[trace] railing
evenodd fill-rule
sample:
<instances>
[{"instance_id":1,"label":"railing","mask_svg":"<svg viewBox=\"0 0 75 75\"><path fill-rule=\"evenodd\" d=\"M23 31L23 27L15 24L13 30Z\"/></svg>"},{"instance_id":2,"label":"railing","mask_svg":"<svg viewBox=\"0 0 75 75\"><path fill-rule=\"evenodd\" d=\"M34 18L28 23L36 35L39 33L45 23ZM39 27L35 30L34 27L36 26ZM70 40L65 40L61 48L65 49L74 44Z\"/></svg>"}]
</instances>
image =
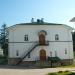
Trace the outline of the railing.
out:
<instances>
[{"instance_id":1,"label":"railing","mask_svg":"<svg viewBox=\"0 0 75 75\"><path fill-rule=\"evenodd\" d=\"M49 45L49 41L45 41L45 44L38 44L41 46L48 46Z\"/></svg>"},{"instance_id":2,"label":"railing","mask_svg":"<svg viewBox=\"0 0 75 75\"><path fill-rule=\"evenodd\" d=\"M24 58L26 58L28 54L30 54L38 45L39 47L39 45L38 41L35 45L35 42L32 46L32 48L29 48L27 52L26 52L22 55L20 61L16 64L20 64Z\"/></svg>"},{"instance_id":3,"label":"railing","mask_svg":"<svg viewBox=\"0 0 75 75\"><path fill-rule=\"evenodd\" d=\"M46 46L50 45L49 44L49 41L46 41Z\"/></svg>"},{"instance_id":4,"label":"railing","mask_svg":"<svg viewBox=\"0 0 75 75\"><path fill-rule=\"evenodd\" d=\"M40 42L37 42L35 43L29 48L27 52L25 51L23 55L22 54L20 61L16 64L20 64L24 58L26 58L28 55L29 54L38 46L42 46L38 43ZM48 46L49 45L49 41L46 41L46 44L42 45L44 46Z\"/></svg>"}]
</instances>

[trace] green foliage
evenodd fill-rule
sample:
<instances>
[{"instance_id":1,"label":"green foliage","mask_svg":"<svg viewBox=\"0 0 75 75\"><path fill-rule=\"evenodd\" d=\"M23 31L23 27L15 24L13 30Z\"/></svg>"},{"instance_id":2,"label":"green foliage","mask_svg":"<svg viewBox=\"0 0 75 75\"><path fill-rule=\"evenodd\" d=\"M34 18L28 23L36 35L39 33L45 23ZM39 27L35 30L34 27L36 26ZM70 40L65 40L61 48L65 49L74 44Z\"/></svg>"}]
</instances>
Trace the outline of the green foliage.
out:
<instances>
[{"instance_id":1,"label":"green foliage","mask_svg":"<svg viewBox=\"0 0 75 75\"><path fill-rule=\"evenodd\" d=\"M75 57L75 51L73 52L74 54L74 59Z\"/></svg>"},{"instance_id":2,"label":"green foliage","mask_svg":"<svg viewBox=\"0 0 75 75\"><path fill-rule=\"evenodd\" d=\"M63 72L68 73L71 72L67 70Z\"/></svg>"},{"instance_id":3,"label":"green foliage","mask_svg":"<svg viewBox=\"0 0 75 75\"><path fill-rule=\"evenodd\" d=\"M46 75L58 75L55 73L49 73Z\"/></svg>"},{"instance_id":4,"label":"green foliage","mask_svg":"<svg viewBox=\"0 0 75 75\"><path fill-rule=\"evenodd\" d=\"M0 65L3 65L7 64L8 61L6 57L4 56L0 56Z\"/></svg>"},{"instance_id":5,"label":"green foliage","mask_svg":"<svg viewBox=\"0 0 75 75\"><path fill-rule=\"evenodd\" d=\"M61 60L59 57L48 57L48 61L57 62Z\"/></svg>"},{"instance_id":6,"label":"green foliage","mask_svg":"<svg viewBox=\"0 0 75 75\"><path fill-rule=\"evenodd\" d=\"M6 58L8 55L8 44L4 44L2 47L3 49L3 53Z\"/></svg>"},{"instance_id":7,"label":"green foliage","mask_svg":"<svg viewBox=\"0 0 75 75\"><path fill-rule=\"evenodd\" d=\"M73 73L67 74L70 75L75 75L75 73L71 72Z\"/></svg>"},{"instance_id":8,"label":"green foliage","mask_svg":"<svg viewBox=\"0 0 75 75\"><path fill-rule=\"evenodd\" d=\"M60 72L49 73L46 75L75 75L75 73L67 71L58 71Z\"/></svg>"},{"instance_id":9,"label":"green foliage","mask_svg":"<svg viewBox=\"0 0 75 75\"><path fill-rule=\"evenodd\" d=\"M62 73L64 71L60 71L57 73Z\"/></svg>"},{"instance_id":10,"label":"green foliage","mask_svg":"<svg viewBox=\"0 0 75 75\"><path fill-rule=\"evenodd\" d=\"M4 65L7 64L7 59L0 59L0 65Z\"/></svg>"},{"instance_id":11,"label":"green foliage","mask_svg":"<svg viewBox=\"0 0 75 75\"><path fill-rule=\"evenodd\" d=\"M75 32L72 32L72 36L73 42L73 49L75 52Z\"/></svg>"},{"instance_id":12,"label":"green foliage","mask_svg":"<svg viewBox=\"0 0 75 75\"><path fill-rule=\"evenodd\" d=\"M1 47L3 50L4 57L5 55L7 58L8 54L8 44L6 42L7 31L6 30L7 27L6 24L3 24L1 29L0 36L0 43Z\"/></svg>"}]
</instances>

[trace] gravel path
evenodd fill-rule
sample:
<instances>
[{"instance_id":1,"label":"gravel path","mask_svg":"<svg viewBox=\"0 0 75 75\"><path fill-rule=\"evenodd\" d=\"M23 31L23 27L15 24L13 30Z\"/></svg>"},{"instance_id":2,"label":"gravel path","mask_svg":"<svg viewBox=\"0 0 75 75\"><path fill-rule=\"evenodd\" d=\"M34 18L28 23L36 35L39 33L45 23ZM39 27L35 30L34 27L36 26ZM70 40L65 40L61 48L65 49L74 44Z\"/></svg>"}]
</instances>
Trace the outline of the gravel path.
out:
<instances>
[{"instance_id":1,"label":"gravel path","mask_svg":"<svg viewBox=\"0 0 75 75\"><path fill-rule=\"evenodd\" d=\"M67 70L75 72L75 68L50 68L36 69L28 69L24 68L20 69L22 68L17 69L17 68L14 69L10 67L11 68L1 68L0 66L0 75L45 75L50 72L54 72L63 71Z\"/></svg>"}]
</instances>

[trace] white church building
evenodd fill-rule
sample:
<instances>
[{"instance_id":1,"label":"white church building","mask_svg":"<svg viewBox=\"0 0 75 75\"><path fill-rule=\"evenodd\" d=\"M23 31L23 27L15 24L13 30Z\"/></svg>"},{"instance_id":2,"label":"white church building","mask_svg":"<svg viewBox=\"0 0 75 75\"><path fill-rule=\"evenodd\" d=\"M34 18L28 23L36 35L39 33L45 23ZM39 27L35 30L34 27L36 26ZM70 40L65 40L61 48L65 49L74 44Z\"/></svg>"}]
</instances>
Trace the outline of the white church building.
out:
<instances>
[{"instance_id":1,"label":"white church building","mask_svg":"<svg viewBox=\"0 0 75 75\"><path fill-rule=\"evenodd\" d=\"M8 29L8 41L9 39L8 44L8 64L19 64L34 63L34 64L39 61L40 62L50 62L49 58L53 58L56 57L60 58L60 60L61 64L65 64L64 65L68 64L72 64L73 62L73 49L72 34L72 30L73 30L72 28L68 26L63 24L49 23L42 21L44 20L37 19L36 23L35 21L34 23L33 19L31 23L24 23L16 24L12 26L11 25Z\"/></svg>"}]
</instances>

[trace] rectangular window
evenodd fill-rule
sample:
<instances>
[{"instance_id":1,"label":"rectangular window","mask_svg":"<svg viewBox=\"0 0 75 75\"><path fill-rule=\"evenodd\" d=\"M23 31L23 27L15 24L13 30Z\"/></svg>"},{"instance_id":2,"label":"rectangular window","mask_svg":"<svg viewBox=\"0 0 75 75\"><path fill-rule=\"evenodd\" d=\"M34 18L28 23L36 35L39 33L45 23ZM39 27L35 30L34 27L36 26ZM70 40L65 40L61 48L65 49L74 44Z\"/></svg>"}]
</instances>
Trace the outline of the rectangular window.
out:
<instances>
[{"instance_id":1,"label":"rectangular window","mask_svg":"<svg viewBox=\"0 0 75 75\"><path fill-rule=\"evenodd\" d=\"M57 33L55 36L55 40L59 40L59 35Z\"/></svg>"},{"instance_id":2,"label":"rectangular window","mask_svg":"<svg viewBox=\"0 0 75 75\"><path fill-rule=\"evenodd\" d=\"M20 51L16 50L16 56L19 56L19 52Z\"/></svg>"},{"instance_id":3,"label":"rectangular window","mask_svg":"<svg viewBox=\"0 0 75 75\"><path fill-rule=\"evenodd\" d=\"M67 49L65 47L65 54L67 54Z\"/></svg>"},{"instance_id":4,"label":"rectangular window","mask_svg":"<svg viewBox=\"0 0 75 75\"><path fill-rule=\"evenodd\" d=\"M24 37L24 41L28 41L28 35L25 35Z\"/></svg>"},{"instance_id":5,"label":"rectangular window","mask_svg":"<svg viewBox=\"0 0 75 75\"><path fill-rule=\"evenodd\" d=\"M6 42L8 42L8 39L5 39Z\"/></svg>"}]
</instances>

